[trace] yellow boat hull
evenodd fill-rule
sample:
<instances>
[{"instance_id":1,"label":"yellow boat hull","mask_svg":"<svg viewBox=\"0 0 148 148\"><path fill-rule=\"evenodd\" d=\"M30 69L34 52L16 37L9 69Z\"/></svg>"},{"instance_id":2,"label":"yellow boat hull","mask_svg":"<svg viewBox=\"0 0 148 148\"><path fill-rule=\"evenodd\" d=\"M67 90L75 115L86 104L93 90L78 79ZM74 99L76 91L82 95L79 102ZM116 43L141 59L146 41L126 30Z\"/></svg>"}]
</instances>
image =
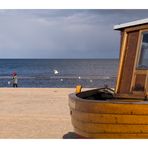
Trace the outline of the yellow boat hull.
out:
<instances>
[{"instance_id":1,"label":"yellow boat hull","mask_svg":"<svg viewBox=\"0 0 148 148\"><path fill-rule=\"evenodd\" d=\"M78 97L74 94L70 94L72 95L69 95L69 103L71 118L75 133L83 137L90 138L144 138L148 138L148 101L138 100L119 100L115 99L111 100L88 100Z\"/></svg>"}]
</instances>

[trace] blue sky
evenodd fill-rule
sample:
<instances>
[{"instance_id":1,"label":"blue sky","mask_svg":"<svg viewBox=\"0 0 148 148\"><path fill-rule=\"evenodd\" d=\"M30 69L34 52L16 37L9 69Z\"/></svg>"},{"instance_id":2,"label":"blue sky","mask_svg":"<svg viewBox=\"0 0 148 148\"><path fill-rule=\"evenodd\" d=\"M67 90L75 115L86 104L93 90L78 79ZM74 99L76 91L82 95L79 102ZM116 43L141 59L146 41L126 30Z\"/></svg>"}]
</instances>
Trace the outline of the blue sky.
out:
<instances>
[{"instance_id":1,"label":"blue sky","mask_svg":"<svg viewBox=\"0 0 148 148\"><path fill-rule=\"evenodd\" d=\"M147 18L148 10L98 10L88 10L84 9L80 10L74 9L62 9L58 10L54 9L45 9L21 10L11 10L1 9L0 12L0 58L118 58L119 51L120 35L120 31L114 31L113 28L114 25L134 20Z\"/></svg>"}]
</instances>

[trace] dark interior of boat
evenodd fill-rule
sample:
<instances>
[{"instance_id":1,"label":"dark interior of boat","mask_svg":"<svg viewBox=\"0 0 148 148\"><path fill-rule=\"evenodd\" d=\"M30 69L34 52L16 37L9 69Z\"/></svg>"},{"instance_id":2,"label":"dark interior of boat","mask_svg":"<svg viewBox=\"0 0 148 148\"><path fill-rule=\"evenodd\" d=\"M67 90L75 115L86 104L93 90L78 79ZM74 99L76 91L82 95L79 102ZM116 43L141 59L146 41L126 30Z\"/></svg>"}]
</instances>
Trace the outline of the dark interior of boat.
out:
<instances>
[{"instance_id":1,"label":"dark interior of boat","mask_svg":"<svg viewBox=\"0 0 148 148\"><path fill-rule=\"evenodd\" d=\"M87 91L76 94L76 96L83 99L92 100L102 100L115 99L114 94L114 90L110 88L106 87L102 88L101 88Z\"/></svg>"}]
</instances>

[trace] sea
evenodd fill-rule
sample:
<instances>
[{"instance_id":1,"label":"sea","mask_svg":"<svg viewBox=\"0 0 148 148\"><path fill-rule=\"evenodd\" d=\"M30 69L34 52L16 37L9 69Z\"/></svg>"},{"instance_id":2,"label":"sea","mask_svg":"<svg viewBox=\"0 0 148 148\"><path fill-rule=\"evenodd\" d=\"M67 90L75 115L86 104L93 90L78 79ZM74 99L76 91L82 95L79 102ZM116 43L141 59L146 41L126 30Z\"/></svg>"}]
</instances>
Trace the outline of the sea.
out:
<instances>
[{"instance_id":1,"label":"sea","mask_svg":"<svg viewBox=\"0 0 148 148\"><path fill-rule=\"evenodd\" d=\"M108 84L108 87L114 87L116 82L116 78L118 65L119 60L117 59L0 59L0 87L12 87L12 73L15 72L17 73L18 81L18 87L22 87L49 88L72 88L77 86L75 85L82 85L83 88L98 88L103 87Z\"/></svg>"}]
</instances>

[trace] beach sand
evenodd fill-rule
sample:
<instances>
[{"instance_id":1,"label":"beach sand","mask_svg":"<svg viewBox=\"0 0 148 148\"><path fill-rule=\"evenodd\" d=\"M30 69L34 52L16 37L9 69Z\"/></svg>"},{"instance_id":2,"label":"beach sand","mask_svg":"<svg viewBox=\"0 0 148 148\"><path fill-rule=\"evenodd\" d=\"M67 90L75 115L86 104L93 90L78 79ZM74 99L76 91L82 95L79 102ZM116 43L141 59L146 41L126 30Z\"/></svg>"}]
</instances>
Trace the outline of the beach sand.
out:
<instances>
[{"instance_id":1,"label":"beach sand","mask_svg":"<svg viewBox=\"0 0 148 148\"><path fill-rule=\"evenodd\" d=\"M69 88L0 88L0 138L26 138L24 139L33 138L68 138L72 138L73 134L73 128L71 123L70 114L68 103L68 94L69 94L75 91L75 89Z\"/></svg>"}]
</instances>

